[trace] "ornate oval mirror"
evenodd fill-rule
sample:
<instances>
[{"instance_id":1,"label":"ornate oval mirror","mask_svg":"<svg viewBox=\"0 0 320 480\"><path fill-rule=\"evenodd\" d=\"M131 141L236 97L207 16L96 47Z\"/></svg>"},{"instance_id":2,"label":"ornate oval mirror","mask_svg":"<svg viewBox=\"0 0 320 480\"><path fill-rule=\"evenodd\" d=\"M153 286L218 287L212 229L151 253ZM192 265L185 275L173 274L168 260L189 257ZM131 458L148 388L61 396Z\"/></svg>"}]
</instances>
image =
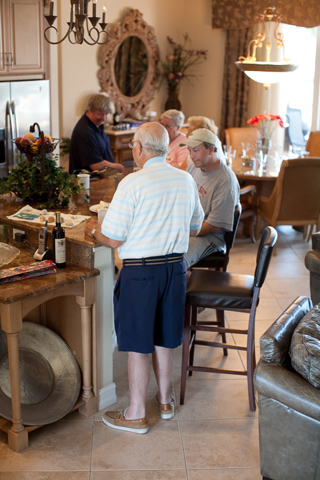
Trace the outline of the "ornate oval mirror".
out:
<instances>
[{"instance_id":1,"label":"ornate oval mirror","mask_svg":"<svg viewBox=\"0 0 320 480\"><path fill-rule=\"evenodd\" d=\"M102 90L108 93L122 117L130 116L134 118L137 113L144 115L150 102L154 96L159 75L158 65L159 59L159 50L153 28L144 21L140 10L130 10L121 22L111 25L107 43L103 45L100 51L100 62L99 79Z\"/></svg>"}]
</instances>

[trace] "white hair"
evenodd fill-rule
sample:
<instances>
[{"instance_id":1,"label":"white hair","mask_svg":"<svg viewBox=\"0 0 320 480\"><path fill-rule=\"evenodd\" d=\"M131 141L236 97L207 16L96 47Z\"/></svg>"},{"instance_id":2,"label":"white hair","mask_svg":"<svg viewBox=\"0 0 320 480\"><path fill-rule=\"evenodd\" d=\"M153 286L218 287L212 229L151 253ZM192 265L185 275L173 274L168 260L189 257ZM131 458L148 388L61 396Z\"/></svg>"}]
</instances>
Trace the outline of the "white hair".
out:
<instances>
[{"instance_id":1,"label":"white hair","mask_svg":"<svg viewBox=\"0 0 320 480\"><path fill-rule=\"evenodd\" d=\"M136 132L133 139L139 141L144 149L159 156L166 156L169 150L169 136L167 131L160 123L156 122L149 122L142 125Z\"/></svg>"},{"instance_id":2,"label":"white hair","mask_svg":"<svg viewBox=\"0 0 320 480\"><path fill-rule=\"evenodd\" d=\"M179 126L180 128L184 123L185 117L183 113L181 111L173 109L170 109L161 114L160 120L161 119L162 121L163 117L165 117L170 119L174 121L175 126Z\"/></svg>"}]
</instances>

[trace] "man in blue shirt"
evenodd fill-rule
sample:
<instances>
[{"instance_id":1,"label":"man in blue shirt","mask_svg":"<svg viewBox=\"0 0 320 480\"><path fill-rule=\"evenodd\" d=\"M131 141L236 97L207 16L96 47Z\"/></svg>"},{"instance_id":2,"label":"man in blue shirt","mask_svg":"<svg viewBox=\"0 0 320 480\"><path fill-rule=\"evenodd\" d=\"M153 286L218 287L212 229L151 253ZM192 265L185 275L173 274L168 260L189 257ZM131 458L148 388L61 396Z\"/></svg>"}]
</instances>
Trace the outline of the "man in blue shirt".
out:
<instances>
[{"instance_id":1,"label":"man in blue shirt","mask_svg":"<svg viewBox=\"0 0 320 480\"><path fill-rule=\"evenodd\" d=\"M108 97L102 94L98 94L90 97L86 113L82 116L75 126L71 137L70 152L69 173L79 172L83 169L90 171L98 170L104 167L109 167L117 169L126 176L127 172L124 166L113 161L109 138L104 131L104 123L111 110Z\"/></svg>"}]
</instances>

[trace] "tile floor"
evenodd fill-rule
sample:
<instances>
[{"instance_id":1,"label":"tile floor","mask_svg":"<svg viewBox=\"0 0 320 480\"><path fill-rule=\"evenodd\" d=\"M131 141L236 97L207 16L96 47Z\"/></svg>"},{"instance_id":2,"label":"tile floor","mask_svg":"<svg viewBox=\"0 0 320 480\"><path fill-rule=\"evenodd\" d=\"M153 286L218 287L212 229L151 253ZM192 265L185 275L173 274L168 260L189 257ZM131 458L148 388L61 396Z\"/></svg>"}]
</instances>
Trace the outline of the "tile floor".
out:
<instances>
[{"instance_id":1,"label":"tile floor","mask_svg":"<svg viewBox=\"0 0 320 480\"><path fill-rule=\"evenodd\" d=\"M184 480L260 480L258 437L258 412L251 413L248 405L246 377L196 373L187 382L185 406L177 406L177 413L172 421L161 420L152 399L157 390L154 378L152 378L147 398L147 412L151 428L148 434L139 436L134 434L110 429L101 422L102 411L89 419L75 412L55 423L30 433L30 447L19 455L8 448L6 435L0 431L0 480ZM277 256L273 257L266 282L261 293L261 301L257 311L256 331L257 345L257 359L259 355L259 338L266 329L298 295L309 295L309 274L304 265L304 257L311 245L302 240L302 235L289 227L278 228ZM229 271L253 274L257 247L239 233L231 255ZM126 368L126 354L115 352L115 381L117 385L118 402L111 409L127 407L129 398ZM208 362L225 363L231 368L240 368L245 357L232 350L226 360L222 358L222 351L215 352L202 346L200 356ZM177 400L179 397L179 384L181 349L176 349L173 388ZM229 325L241 325L244 321L239 313L228 313L227 318ZM209 311L204 311L201 316L209 315ZM236 336L227 340L239 341Z\"/></svg>"}]
</instances>

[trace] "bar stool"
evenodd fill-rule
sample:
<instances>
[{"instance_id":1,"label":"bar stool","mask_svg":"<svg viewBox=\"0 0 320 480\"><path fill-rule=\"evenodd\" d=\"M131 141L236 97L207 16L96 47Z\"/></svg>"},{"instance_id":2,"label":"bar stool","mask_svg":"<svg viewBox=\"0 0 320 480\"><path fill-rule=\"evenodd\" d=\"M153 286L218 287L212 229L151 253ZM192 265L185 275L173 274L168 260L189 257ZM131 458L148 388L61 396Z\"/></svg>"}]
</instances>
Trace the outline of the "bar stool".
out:
<instances>
[{"instance_id":1,"label":"bar stool","mask_svg":"<svg viewBox=\"0 0 320 480\"><path fill-rule=\"evenodd\" d=\"M191 376L193 371L221 373L247 376L250 411L255 411L255 405L253 381L253 375L256 364L254 339L255 327L255 317L261 288L265 280L274 248L277 238L277 232L273 227L267 226L263 232L259 246L257 256L255 276L231 273L223 271L204 270L196 269L192 271L187 288L183 347L182 352L182 365L180 399L180 404L184 405L187 371ZM229 349L243 350L247 352L247 370L233 370L194 365L194 359L195 345L201 345L222 348L226 356ZM249 314L248 329L225 328L225 324L224 311L235 311ZM216 309L217 321L213 322L198 322L197 317L197 307ZM196 340L196 331L214 332L222 334L222 343L216 342ZM246 335L247 339L246 346L229 344L226 343L226 333Z\"/></svg>"},{"instance_id":2,"label":"bar stool","mask_svg":"<svg viewBox=\"0 0 320 480\"><path fill-rule=\"evenodd\" d=\"M199 268L207 268L216 270L221 271L226 271L229 260L230 251L233 246L235 239L238 226L242 210L241 204L240 203L236 205L234 212L233 230L229 232L226 232L226 252L215 252L200 260L195 264L191 268L191 270Z\"/></svg>"}]
</instances>

